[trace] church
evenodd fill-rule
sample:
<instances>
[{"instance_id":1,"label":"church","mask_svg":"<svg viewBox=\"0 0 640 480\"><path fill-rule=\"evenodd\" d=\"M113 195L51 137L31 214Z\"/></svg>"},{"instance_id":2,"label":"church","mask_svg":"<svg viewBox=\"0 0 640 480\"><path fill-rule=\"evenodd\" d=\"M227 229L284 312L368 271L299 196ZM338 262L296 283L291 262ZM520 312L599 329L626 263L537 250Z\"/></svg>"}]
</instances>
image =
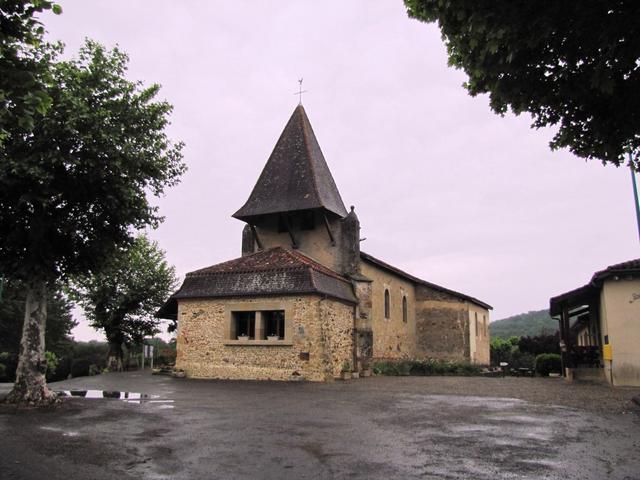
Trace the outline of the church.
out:
<instances>
[{"instance_id":1,"label":"church","mask_svg":"<svg viewBox=\"0 0 640 480\"><path fill-rule=\"evenodd\" d=\"M180 289L170 297L158 313L158 317L177 320L177 349L176 368L193 378L326 381L340 377L342 371L361 372L380 360L423 359L444 359L485 365L489 363L489 305L475 298L418 278L360 250L360 224L354 208L346 209L304 109L300 103L289 119L247 201L233 216L243 222L241 257L188 273Z\"/></svg>"}]
</instances>

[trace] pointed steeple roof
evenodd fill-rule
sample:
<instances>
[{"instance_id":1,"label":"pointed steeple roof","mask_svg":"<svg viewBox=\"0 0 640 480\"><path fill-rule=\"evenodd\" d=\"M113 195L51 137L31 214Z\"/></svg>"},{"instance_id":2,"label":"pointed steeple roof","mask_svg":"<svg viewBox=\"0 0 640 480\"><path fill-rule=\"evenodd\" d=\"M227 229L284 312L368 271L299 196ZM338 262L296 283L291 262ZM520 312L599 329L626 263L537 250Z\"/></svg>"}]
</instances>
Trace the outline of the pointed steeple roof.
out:
<instances>
[{"instance_id":1,"label":"pointed steeple roof","mask_svg":"<svg viewBox=\"0 0 640 480\"><path fill-rule=\"evenodd\" d=\"M302 210L322 208L341 217L347 216L347 212L304 109L302 105L298 105L292 114L247 201L232 217L247 221L252 217L262 215Z\"/></svg>"}]
</instances>

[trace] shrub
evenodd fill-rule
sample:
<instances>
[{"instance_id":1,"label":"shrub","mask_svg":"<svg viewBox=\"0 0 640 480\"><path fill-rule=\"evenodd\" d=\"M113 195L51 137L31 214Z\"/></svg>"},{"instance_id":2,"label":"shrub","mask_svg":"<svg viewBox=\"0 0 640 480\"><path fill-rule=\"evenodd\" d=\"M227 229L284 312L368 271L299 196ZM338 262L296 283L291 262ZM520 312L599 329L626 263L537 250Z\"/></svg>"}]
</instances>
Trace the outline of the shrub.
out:
<instances>
[{"instance_id":1,"label":"shrub","mask_svg":"<svg viewBox=\"0 0 640 480\"><path fill-rule=\"evenodd\" d=\"M76 360L72 362L71 369L71 376L73 377L88 376L90 371L91 363L89 360L83 359L79 359L81 360Z\"/></svg>"},{"instance_id":2,"label":"shrub","mask_svg":"<svg viewBox=\"0 0 640 480\"><path fill-rule=\"evenodd\" d=\"M550 372L561 373L561 359L560 355L551 353L537 355L535 359L535 368L536 372L542 376L548 376Z\"/></svg>"},{"instance_id":3,"label":"shrub","mask_svg":"<svg viewBox=\"0 0 640 480\"><path fill-rule=\"evenodd\" d=\"M529 368L533 369L535 365L535 361L536 357L530 353L522 352L516 349L512 354L509 364L509 368L513 369L524 368Z\"/></svg>"},{"instance_id":4,"label":"shrub","mask_svg":"<svg viewBox=\"0 0 640 480\"><path fill-rule=\"evenodd\" d=\"M94 364L92 364L89 366L89 370L88 375L91 376L97 375L101 374L101 368Z\"/></svg>"},{"instance_id":5,"label":"shrub","mask_svg":"<svg viewBox=\"0 0 640 480\"><path fill-rule=\"evenodd\" d=\"M391 362L375 362L373 365L373 372L377 375L385 375L389 376L398 375L397 370L396 364Z\"/></svg>"},{"instance_id":6,"label":"shrub","mask_svg":"<svg viewBox=\"0 0 640 480\"><path fill-rule=\"evenodd\" d=\"M59 361L55 353L49 351L45 351L45 358L47 367L46 372L46 379L51 380L54 376L59 363Z\"/></svg>"},{"instance_id":7,"label":"shrub","mask_svg":"<svg viewBox=\"0 0 640 480\"><path fill-rule=\"evenodd\" d=\"M426 360L414 360L392 361L375 362L373 365L373 372L378 375L395 376L411 375L416 376L449 375L459 375L464 376L477 375L481 373L482 367L478 365L471 364L467 362L460 362L431 359Z\"/></svg>"}]
</instances>

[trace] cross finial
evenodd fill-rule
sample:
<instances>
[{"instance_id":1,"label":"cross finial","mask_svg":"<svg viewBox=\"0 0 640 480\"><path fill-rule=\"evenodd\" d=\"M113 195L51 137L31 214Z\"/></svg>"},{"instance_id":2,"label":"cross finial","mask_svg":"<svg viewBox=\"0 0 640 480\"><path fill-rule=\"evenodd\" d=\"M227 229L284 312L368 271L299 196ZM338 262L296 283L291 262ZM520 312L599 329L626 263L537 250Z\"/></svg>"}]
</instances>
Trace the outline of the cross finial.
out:
<instances>
[{"instance_id":1,"label":"cross finial","mask_svg":"<svg viewBox=\"0 0 640 480\"><path fill-rule=\"evenodd\" d=\"M299 105L303 104L302 103L302 94L307 92L306 90L302 90L302 88L303 78L299 78L301 79L298 79L299 87L299 91L294 93L294 95L299 95Z\"/></svg>"}]
</instances>

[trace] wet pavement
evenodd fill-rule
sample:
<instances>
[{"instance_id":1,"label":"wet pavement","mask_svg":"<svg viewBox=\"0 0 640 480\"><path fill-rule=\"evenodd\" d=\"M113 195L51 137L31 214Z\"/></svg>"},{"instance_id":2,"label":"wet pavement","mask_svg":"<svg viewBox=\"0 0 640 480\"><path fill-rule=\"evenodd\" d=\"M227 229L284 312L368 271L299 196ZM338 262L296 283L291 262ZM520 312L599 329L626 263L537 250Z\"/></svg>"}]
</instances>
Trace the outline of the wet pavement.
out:
<instances>
[{"instance_id":1,"label":"wet pavement","mask_svg":"<svg viewBox=\"0 0 640 480\"><path fill-rule=\"evenodd\" d=\"M0 479L129 479L319 479L342 478L369 479L498 479L640 479L640 409L632 407L608 414L595 408L572 408L497 396L436 394L432 391L446 391L447 379L381 377L329 384L203 381L128 373L79 378L50 385L69 394L61 406L47 410L18 411L9 407L0 407ZM560 383L538 379L461 379L456 379L456 388L479 392L483 385L488 393L501 391L514 380L529 389L563 389Z\"/></svg>"}]
</instances>

